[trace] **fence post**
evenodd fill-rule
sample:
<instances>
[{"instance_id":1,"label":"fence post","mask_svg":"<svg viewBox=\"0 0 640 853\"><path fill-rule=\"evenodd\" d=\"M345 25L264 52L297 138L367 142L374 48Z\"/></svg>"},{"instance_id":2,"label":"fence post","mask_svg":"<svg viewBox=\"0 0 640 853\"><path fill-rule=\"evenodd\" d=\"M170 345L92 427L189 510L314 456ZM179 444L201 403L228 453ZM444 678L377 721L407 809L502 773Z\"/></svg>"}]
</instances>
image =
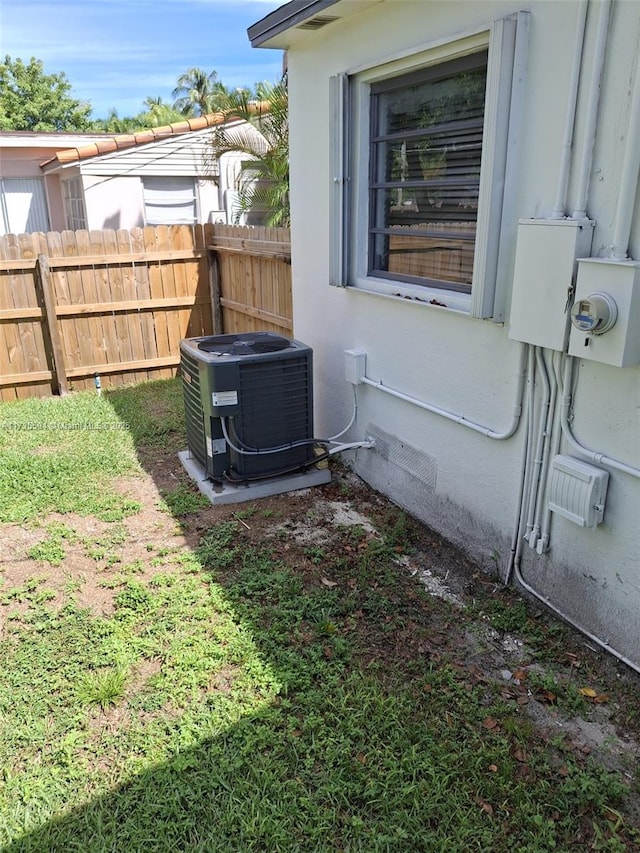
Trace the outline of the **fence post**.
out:
<instances>
[{"instance_id":1,"label":"fence post","mask_svg":"<svg viewBox=\"0 0 640 853\"><path fill-rule=\"evenodd\" d=\"M218 252L209 250L208 255L209 279L210 287L213 329L214 335L218 335L223 333L223 319L221 303L221 279Z\"/></svg>"},{"instance_id":2,"label":"fence post","mask_svg":"<svg viewBox=\"0 0 640 853\"><path fill-rule=\"evenodd\" d=\"M35 276L36 286L40 292L48 341L53 363L53 371L58 392L62 395L68 393L68 387L62 346L51 282L51 275L47 254L38 254L35 269Z\"/></svg>"}]
</instances>

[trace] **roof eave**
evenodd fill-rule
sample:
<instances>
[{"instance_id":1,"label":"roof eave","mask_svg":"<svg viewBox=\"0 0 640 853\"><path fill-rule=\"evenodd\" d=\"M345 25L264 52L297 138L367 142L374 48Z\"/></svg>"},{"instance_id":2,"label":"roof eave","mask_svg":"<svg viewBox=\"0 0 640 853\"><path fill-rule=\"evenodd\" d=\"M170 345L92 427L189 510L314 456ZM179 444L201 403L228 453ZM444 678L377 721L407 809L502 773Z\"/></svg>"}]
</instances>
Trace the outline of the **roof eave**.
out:
<instances>
[{"instance_id":1,"label":"roof eave","mask_svg":"<svg viewBox=\"0 0 640 853\"><path fill-rule=\"evenodd\" d=\"M277 39L277 37L322 11L336 4L340 0L294 0L280 7L248 28L247 32L252 47L271 47L283 49L287 48L282 39Z\"/></svg>"},{"instance_id":2,"label":"roof eave","mask_svg":"<svg viewBox=\"0 0 640 853\"><path fill-rule=\"evenodd\" d=\"M225 123L229 125L240 123L244 120L235 116L227 118L221 113L213 113L157 128L145 129L134 133L109 136L95 143L80 147L71 147L57 152L50 158L40 164L40 169L46 173L56 171L74 166L79 166L103 156L122 153L135 148L141 148L165 141L170 138L192 133L202 132Z\"/></svg>"}]
</instances>

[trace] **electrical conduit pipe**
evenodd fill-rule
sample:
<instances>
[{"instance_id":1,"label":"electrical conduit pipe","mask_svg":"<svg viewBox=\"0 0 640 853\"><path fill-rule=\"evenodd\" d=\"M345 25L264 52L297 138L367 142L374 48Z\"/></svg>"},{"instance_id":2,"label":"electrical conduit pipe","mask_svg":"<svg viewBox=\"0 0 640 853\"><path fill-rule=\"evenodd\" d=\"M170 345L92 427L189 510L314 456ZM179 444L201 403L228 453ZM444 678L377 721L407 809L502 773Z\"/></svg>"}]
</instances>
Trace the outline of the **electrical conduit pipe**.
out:
<instances>
[{"instance_id":1,"label":"electrical conduit pipe","mask_svg":"<svg viewBox=\"0 0 640 853\"><path fill-rule=\"evenodd\" d=\"M606 641L598 637L568 616L546 596L540 593L527 582L523 576L521 567L522 555L524 544L523 530L525 521L523 509L524 497L530 486L530 473L531 469L529 464L533 442L533 435L532 412L527 406L527 439L525 443L522 462L516 527L512 541L509 560L503 583L509 585L514 574L519 585L527 592L543 604L565 622L577 630L598 646L635 671L640 673L640 667L613 647Z\"/></svg>"},{"instance_id":2,"label":"electrical conduit pipe","mask_svg":"<svg viewBox=\"0 0 640 853\"><path fill-rule=\"evenodd\" d=\"M586 211L588 191L593 157L600 94L607 43L607 39L612 0L602 0L599 4L599 13L594 51L587 114L585 125L585 134L575 207L573 214L573 219L584 219L587 215Z\"/></svg>"},{"instance_id":3,"label":"electrical conduit pipe","mask_svg":"<svg viewBox=\"0 0 640 853\"><path fill-rule=\"evenodd\" d=\"M623 472L633 477L640 478L640 468L635 467L619 461L600 452L592 450L581 444L573 434L569 420L569 414L571 406L571 387L574 363L573 358L569 357L565 360L562 383L561 416L562 433L570 445L579 453L592 461Z\"/></svg>"},{"instance_id":4,"label":"electrical conduit pipe","mask_svg":"<svg viewBox=\"0 0 640 853\"><path fill-rule=\"evenodd\" d=\"M513 408L512 422L506 431L498 432L489 427L477 423L461 415L423 401L387 386L380 380L373 380L365 375L360 377L360 382L427 411L445 418L495 440L507 440L514 435L519 425L522 409L522 403L526 373L524 365L525 353L524 344L521 351L516 393L516 401Z\"/></svg>"},{"instance_id":5,"label":"electrical conduit pipe","mask_svg":"<svg viewBox=\"0 0 640 853\"><path fill-rule=\"evenodd\" d=\"M566 200L569 176L577 102L578 87L584 42L587 12L590 0L582 0L578 12L575 46L569 86L569 105L566 118L565 133L563 142L561 162L555 206L550 219L563 219L566 215Z\"/></svg>"},{"instance_id":6,"label":"electrical conduit pipe","mask_svg":"<svg viewBox=\"0 0 640 853\"><path fill-rule=\"evenodd\" d=\"M619 192L614 219L612 245L609 257L614 260L628 260L628 252L635 202L637 195L640 172L640 54L638 58L627 132L627 138L619 186Z\"/></svg>"},{"instance_id":7,"label":"electrical conduit pipe","mask_svg":"<svg viewBox=\"0 0 640 853\"><path fill-rule=\"evenodd\" d=\"M535 524L535 513L540 485L543 471L543 451L549 413L551 394L550 385L545 365L539 347L534 347L536 368L538 373L530 372L530 383L533 409L533 399L535 391L535 376L540 374L544 387L544 391L540 405L540 410L532 475L531 486L529 492L527 515L527 520L524 537L529 543L530 547L534 547L534 540L532 532Z\"/></svg>"},{"instance_id":8,"label":"electrical conduit pipe","mask_svg":"<svg viewBox=\"0 0 640 853\"><path fill-rule=\"evenodd\" d=\"M551 510L544 509L543 504L549 468L549 459L556 455L560 437L560 424L555 425L557 409L558 380L553 369L549 372L551 377L551 397L544 437L543 451L542 456L543 460L542 471L536 503L534 525L529 542L530 547L535 547L539 555L547 550L549 538L550 520ZM549 516L549 525L546 531L546 540L544 532L540 535L544 528L543 517L546 521L545 511ZM551 446L555 427L556 431L554 450Z\"/></svg>"}]
</instances>

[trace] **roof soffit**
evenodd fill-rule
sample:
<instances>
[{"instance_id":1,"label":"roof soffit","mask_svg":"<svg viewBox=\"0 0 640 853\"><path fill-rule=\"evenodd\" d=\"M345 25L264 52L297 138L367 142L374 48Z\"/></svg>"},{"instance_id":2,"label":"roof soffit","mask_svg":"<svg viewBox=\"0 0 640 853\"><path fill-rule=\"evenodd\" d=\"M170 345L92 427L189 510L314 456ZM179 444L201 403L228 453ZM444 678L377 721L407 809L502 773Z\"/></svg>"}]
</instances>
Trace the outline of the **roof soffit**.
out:
<instances>
[{"instance_id":1,"label":"roof soffit","mask_svg":"<svg viewBox=\"0 0 640 853\"><path fill-rule=\"evenodd\" d=\"M248 37L253 47L265 47L286 50L304 39L312 37L318 30L337 25L338 21L358 13L385 0L293 0L266 16L248 29Z\"/></svg>"}]
</instances>

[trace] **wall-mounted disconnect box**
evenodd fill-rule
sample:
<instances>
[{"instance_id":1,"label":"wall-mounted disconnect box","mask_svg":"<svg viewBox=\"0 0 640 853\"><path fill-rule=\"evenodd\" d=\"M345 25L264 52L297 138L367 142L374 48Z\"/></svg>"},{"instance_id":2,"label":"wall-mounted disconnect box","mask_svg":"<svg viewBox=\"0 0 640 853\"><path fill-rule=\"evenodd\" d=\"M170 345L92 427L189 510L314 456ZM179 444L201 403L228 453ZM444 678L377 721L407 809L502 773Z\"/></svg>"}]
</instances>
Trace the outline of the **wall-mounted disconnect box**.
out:
<instances>
[{"instance_id":1,"label":"wall-mounted disconnect box","mask_svg":"<svg viewBox=\"0 0 640 853\"><path fill-rule=\"evenodd\" d=\"M358 349L344 350L345 368L345 377L346 381L354 385L361 384L363 378L366 374L366 351Z\"/></svg>"},{"instance_id":2,"label":"wall-mounted disconnect box","mask_svg":"<svg viewBox=\"0 0 640 853\"><path fill-rule=\"evenodd\" d=\"M590 255L594 224L590 219L532 220L520 220L518 227L509 331L509 338L559 351L566 351L569 332L570 291L574 282L578 258Z\"/></svg>"},{"instance_id":3,"label":"wall-mounted disconnect box","mask_svg":"<svg viewBox=\"0 0 640 853\"><path fill-rule=\"evenodd\" d=\"M609 473L572 456L557 455L552 461L550 470L548 508L582 527L595 527L603 521Z\"/></svg>"},{"instance_id":4,"label":"wall-mounted disconnect box","mask_svg":"<svg viewBox=\"0 0 640 853\"><path fill-rule=\"evenodd\" d=\"M575 297L569 346L569 355L620 367L640 365L640 262L587 258L578 261ZM600 312L606 325L592 324L592 320L597 320Z\"/></svg>"}]
</instances>

